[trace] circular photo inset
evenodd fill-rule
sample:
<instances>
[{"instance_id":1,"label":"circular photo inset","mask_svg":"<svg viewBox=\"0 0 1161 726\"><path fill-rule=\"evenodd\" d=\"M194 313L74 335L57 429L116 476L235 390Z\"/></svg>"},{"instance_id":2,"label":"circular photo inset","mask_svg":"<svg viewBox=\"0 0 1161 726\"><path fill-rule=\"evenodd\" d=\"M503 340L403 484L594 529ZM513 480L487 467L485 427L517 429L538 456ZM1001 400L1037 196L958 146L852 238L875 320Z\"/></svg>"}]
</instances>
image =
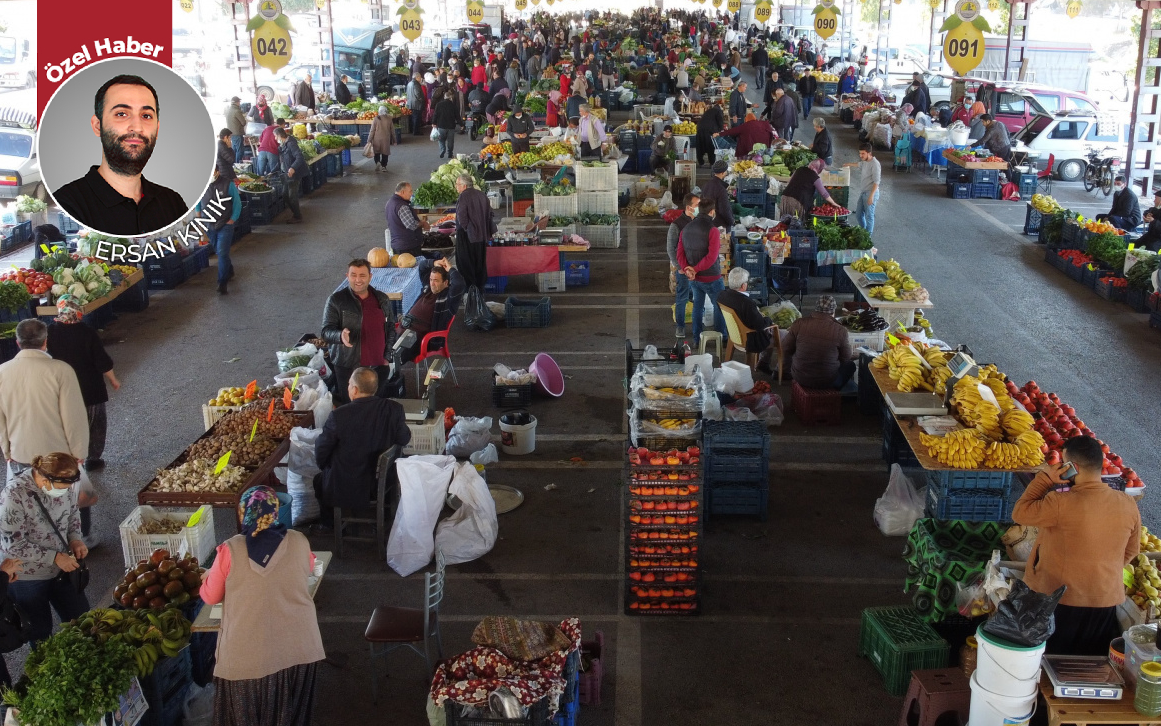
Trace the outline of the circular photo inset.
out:
<instances>
[{"instance_id":1,"label":"circular photo inset","mask_svg":"<svg viewBox=\"0 0 1161 726\"><path fill-rule=\"evenodd\" d=\"M45 189L65 212L86 227L111 236L149 235L174 224L200 201L210 181L216 161L216 133L209 112L195 90L172 69L154 61L137 58L116 58L92 64L74 75L56 90L42 113L37 139L37 151Z\"/></svg>"}]
</instances>

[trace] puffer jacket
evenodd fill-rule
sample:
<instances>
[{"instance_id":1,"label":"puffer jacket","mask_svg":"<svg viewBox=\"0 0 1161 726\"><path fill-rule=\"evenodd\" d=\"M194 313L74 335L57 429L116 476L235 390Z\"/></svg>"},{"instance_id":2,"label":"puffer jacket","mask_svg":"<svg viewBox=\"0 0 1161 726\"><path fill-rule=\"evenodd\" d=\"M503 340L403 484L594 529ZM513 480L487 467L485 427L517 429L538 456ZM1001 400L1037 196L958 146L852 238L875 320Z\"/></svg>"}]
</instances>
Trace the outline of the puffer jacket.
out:
<instances>
[{"instance_id":1,"label":"puffer jacket","mask_svg":"<svg viewBox=\"0 0 1161 726\"><path fill-rule=\"evenodd\" d=\"M336 366L348 369L359 367L361 355L360 338L362 323L362 303L349 288L344 288L331 294L326 303L321 336L328 342L332 363ZM368 290L376 296L385 317L385 358L390 360L390 352L394 343L395 319L392 303L386 294L372 287ZM342 332L344 328L349 330L352 347L348 348L342 342Z\"/></svg>"}]
</instances>

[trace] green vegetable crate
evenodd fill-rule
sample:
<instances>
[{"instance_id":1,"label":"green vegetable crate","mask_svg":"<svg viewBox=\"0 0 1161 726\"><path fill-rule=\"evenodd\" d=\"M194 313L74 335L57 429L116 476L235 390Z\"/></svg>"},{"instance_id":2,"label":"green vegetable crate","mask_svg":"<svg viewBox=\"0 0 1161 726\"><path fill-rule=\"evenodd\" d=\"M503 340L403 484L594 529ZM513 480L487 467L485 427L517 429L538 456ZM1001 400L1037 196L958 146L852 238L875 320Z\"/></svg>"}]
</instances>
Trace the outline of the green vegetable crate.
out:
<instances>
[{"instance_id":1,"label":"green vegetable crate","mask_svg":"<svg viewBox=\"0 0 1161 726\"><path fill-rule=\"evenodd\" d=\"M903 606L869 607L862 612L859 646L859 654L868 658L883 677L886 689L892 696L902 696L906 693L913 670L947 667L950 647L929 624L925 622L914 608Z\"/></svg>"}]
</instances>

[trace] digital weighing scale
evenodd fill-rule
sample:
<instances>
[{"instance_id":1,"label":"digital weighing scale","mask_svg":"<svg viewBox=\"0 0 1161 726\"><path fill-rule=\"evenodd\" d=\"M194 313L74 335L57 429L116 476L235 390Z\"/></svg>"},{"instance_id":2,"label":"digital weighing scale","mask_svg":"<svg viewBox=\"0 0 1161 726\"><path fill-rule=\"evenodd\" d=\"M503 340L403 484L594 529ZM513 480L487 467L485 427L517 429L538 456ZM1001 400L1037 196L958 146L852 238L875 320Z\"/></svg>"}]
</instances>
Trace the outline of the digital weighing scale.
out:
<instances>
[{"instance_id":1,"label":"digital weighing scale","mask_svg":"<svg viewBox=\"0 0 1161 726\"><path fill-rule=\"evenodd\" d=\"M896 415L907 416L943 415L947 413L947 407L941 400L939 396L929 392L918 392L912 393L888 392L884 397L890 410Z\"/></svg>"},{"instance_id":2,"label":"digital weighing scale","mask_svg":"<svg viewBox=\"0 0 1161 726\"><path fill-rule=\"evenodd\" d=\"M405 415L405 420L409 422L422 423L428 419L432 410L436 408L433 401L434 395L435 383L442 379L446 359L439 357L432 357L424 383L428 390L418 399L402 398L392 399L402 407ZM401 351L414 343L417 334L412 330L406 330L397 340L393 348L393 357L395 370L402 369Z\"/></svg>"},{"instance_id":3,"label":"digital weighing scale","mask_svg":"<svg viewBox=\"0 0 1161 726\"><path fill-rule=\"evenodd\" d=\"M1079 656L1045 655L1041 663L1053 686L1054 695L1059 698L1075 698L1109 700L1121 700L1124 690L1124 682L1121 676L1105 656Z\"/></svg>"}]
</instances>

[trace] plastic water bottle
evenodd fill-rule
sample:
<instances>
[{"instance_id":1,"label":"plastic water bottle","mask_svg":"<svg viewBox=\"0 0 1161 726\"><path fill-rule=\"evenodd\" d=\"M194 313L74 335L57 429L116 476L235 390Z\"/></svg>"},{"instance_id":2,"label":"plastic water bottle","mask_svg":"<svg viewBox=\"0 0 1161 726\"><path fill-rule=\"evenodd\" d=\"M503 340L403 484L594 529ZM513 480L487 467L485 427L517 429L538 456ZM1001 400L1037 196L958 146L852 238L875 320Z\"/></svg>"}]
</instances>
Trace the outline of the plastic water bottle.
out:
<instances>
[{"instance_id":1,"label":"plastic water bottle","mask_svg":"<svg viewBox=\"0 0 1161 726\"><path fill-rule=\"evenodd\" d=\"M1137 682L1134 706L1137 712L1142 715L1152 717L1161 716L1161 663L1151 661L1142 663L1139 672L1139 677Z\"/></svg>"}]
</instances>

